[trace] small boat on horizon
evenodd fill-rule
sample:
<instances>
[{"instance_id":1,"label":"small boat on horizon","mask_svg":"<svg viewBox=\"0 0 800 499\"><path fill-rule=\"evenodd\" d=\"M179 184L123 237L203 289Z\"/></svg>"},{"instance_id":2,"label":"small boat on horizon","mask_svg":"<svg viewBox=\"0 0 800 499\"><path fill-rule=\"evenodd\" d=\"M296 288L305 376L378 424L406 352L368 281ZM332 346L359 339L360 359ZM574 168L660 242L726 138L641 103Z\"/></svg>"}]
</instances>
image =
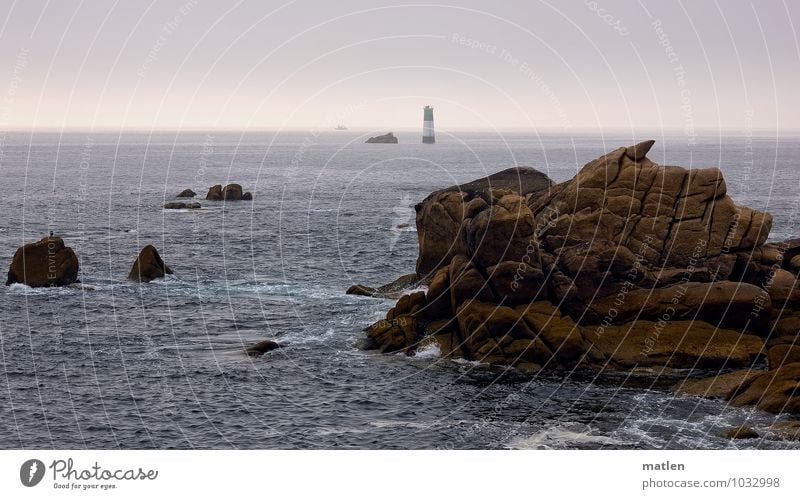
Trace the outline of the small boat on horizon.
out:
<instances>
[{"instance_id":1,"label":"small boat on horizon","mask_svg":"<svg viewBox=\"0 0 800 499\"><path fill-rule=\"evenodd\" d=\"M341 124L339 124L333 129L336 130L348 130L348 128Z\"/></svg>"}]
</instances>

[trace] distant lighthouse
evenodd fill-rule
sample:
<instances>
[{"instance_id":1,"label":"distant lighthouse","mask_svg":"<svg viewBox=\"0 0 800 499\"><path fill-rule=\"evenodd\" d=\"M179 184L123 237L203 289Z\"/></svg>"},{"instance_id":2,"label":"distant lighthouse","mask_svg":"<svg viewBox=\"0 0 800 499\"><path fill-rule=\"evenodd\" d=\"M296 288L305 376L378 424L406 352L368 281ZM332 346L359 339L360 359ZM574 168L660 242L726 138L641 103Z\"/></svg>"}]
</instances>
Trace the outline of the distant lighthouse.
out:
<instances>
[{"instance_id":1,"label":"distant lighthouse","mask_svg":"<svg viewBox=\"0 0 800 499\"><path fill-rule=\"evenodd\" d=\"M427 144L431 144L435 143L434 125L433 118L433 108L430 106L425 106L424 111L423 133L422 142Z\"/></svg>"}]
</instances>

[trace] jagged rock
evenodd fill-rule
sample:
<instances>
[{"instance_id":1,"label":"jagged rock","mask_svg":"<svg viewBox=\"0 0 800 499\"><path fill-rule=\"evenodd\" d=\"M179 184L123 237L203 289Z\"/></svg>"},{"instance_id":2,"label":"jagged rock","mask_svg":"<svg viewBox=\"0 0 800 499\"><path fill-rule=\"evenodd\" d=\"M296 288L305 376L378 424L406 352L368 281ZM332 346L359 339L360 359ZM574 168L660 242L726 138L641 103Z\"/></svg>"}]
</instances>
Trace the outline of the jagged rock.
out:
<instances>
[{"instance_id":1,"label":"jagged rock","mask_svg":"<svg viewBox=\"0 0 800 499\"><path fill-rule=\"evenodd\" d=\"M129 281L142 282L146 283L158 278L163 278L167 274L173 274L172 270L165 264L155 247L151 245L147 245L142 250L134 262L128 277Z\"/></svg>"},{"instance_id":2,"label":"jagged rock","mask_svg":"<svg viewBox=\"0 0 800 499\"><path fill-rule=\"evenodd\" d=\"M222 201L223 199L222 189L222 185L217 184L209 188L208 192L206 196L206 200L217 201Z\"/></svg>"},{"instance_id":3,"label":"jagged rock","mask_svg":"<svg viewBox=\"0 0 800 499\"><path fill-rule=\"evenodd\" d=\"M644 159L649 151L655 143L655 140L648 140L629 147L626 149L625 154L631 159L635 161L640 161Z\"/></svg>"},{"instance_id":4,"label":"jagged rock","mask_svg":"<svg viewBox=\"0 0 800 499\"><path fill-rule=\"evenodd\" d=\"M79 261L73 249L66 246L62 238L50 236L33 243L27 244L17 249L13 257L8 273L6 284L21 283L33 287L67 286L78 281Z\"/></svg>"},{"instance_id":5,"label":"jagged rock","mask_svg":"<svg viewBox=\"0 0 800 499\"><path fill-rule=\"evenodd\" d=\"M178 198L191 198L196 196L196 194L193 190L189 189L186 189L177 195Z\"/></svg>"},{"instance_id":6,"label":"jagged rock","mask_svg":"<svg viewBox=\"0 0 800 499\"><path fill-rule=\"evenodd\" d=\"M800 373L796 347L800 342L800 290L796 279L800 266L800 239L766 244L773 220L770 214L739 206L728 196L725 181L717 167L693 170L655 164L645 156L653 144L652 140L611 152L586 164L573 179L554 185L538 171L509 171L467 184L436 191L416 206L419 243L417 274L429 278L428 291L414 299L425 306L412 308L404 296L367 334L370 346L386 352L412 352L420 345L437 345L447 356L536 370L583 366L599 369L675 368L680 369L745 369L741 372L685 382L678 392L720 397L739 405L753 405L772 411L795 411L800 405L794 395ZM770 370L749 369L762 364L767 356Z\"/></svg>"},{"instance_id":7,"label":"jagged rock","mask_svg":"<svg viewBox=\"0 0 800 499\"><path fill-rule=\"evenodd\" d=\"M250 356L259 356L264 354L268 352L282 347L283 346L274 341L270 340L262 340L249 347L245 351L245 353Z\"/></svg>"},{"instance_id":8,"label":"jagged rock","mask_svg":"<svg viewBox=\"0 0 800 499\"><path fill-rule=\"evenodd\" d=\"M392 131L388 133L383 135L372 137L366 140L366 143L378 143L397 144L398 140L396 136L395 137Z\"/></svg>"}]
</instances>

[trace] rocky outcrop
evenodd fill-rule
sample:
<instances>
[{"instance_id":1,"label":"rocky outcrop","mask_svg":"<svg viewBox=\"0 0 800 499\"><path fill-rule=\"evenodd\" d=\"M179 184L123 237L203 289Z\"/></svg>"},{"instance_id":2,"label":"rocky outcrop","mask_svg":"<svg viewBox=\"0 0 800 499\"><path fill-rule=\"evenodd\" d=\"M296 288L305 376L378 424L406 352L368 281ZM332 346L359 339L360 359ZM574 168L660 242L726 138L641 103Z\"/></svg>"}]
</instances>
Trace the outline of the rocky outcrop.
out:
<instances>
[{"instance_id":1,"label":"rocky outcrop","mask_svg":"<svg viewBox=\"0 0 800 499\"><path fill-rule=\"evenodd\" d=\"M196 196L196 194L193 190L189 189L186 189L177 195L178 198L192 198Z\"/></svg>"},{"instance_id":2,"label":"rocky outcrop","mask_svg":"<svg viewBox=\"0 0 800 499\"><path fill-rule=\"evenodd\" d=\"M218 184L209 188L208 192L206 196L206 200L213 201L222 201L223 199L222 189L222 185Z\"/></svg>"},{"instance_id":3,"label":"rocky outcrop","mask_svg":"<svg viewBox=\"0 0 800 499\"><path fill-rule=\"evenodd\" d=\"M210 187L206 196L206 200L217 201L231 201L252 200L252 193L248 192L244 192L242 187L240 184L233 183L223 186L219 184Z\"/></svg>"},{"instance_id":4,"label":"rocky outcrop","mask_svg":"<svg viewBox=\"0 0 800 499\"><path fill-rule=\"evenodd\" d=\"M364 347L410 354L434 342L444 355L534 371L542 369L584 367L597 370L650 368L742 370L756 373L683 385L682 391L721 397L737 405L755 405L765 410L793 412L800 408L800 369L790 367L800 354L800 293L797 278L800 242L765 243L772 225L772 215L738 205L728 196L724 178L717 168L696 169L657 165L647 158L652 141L616 150L586 164L573 179L554 186L541 172L508 171L472 183L435 192L416 207L420 250L416 271L431 278L427 291L402 296L385 318L369 327Z\"/></svg>"},{"instance_id":5,"label":"rocky outcrop","mask_svg":"<svg viewBox=\"0 0 800 499\"><path fill-rule=\"evenodd\" d=\"M398 140L396 136L395 137L392 131L388 133L383 135L372 137L366 140L366 143L376 143L393 144L397 144Z\"/></svg>"},{"instance_id":6,"label":"rocky outcrop","mask_svg":"<svg viewBox=\"0 0 800 499\"><path fill-rule=\"evenodd\" d=\"M72 248L66 246L62 238L51 236L36 242L27 244L17 249L13 257L8 273L6 285L21 283L33 287L67 286L78 281L79 263L77 256Z\"/></svg>"},{"instance_id":7,"label":"rocky outcrop","mask_svg":"<svg viewBox=\"0 0 800 499\"><path fill-rule=\"evenodd\" d=\"M455 254L463 254L467 252L466 227L473 217L492 203L492 194L499 195L505 192L513 192L526 196L545 191L553 184L547 176L530 167L514 167L462 185L456 185L434 192L416 206L416 221L419 244L419 253L416 269L418 275L425 276L448 264Z\"/></svg>"},{"instance_id":8,"label":"rocky outcrop","mask_svg":"<svg viewBox=\"0 0 800 499\"><path fill-rule=\"evenodd\" d=\"M172 270L165 264L155 247L151 245L147 245L142 250L134 262L130 272L129 271L128 279L135 282L141 282L146 283L158 278L163 278L167 274L173 274Z\"/></svg>"},{"instance_id":9,"label":"rocky outcrop","mask_svg":"<svg viewBox=\"0 0 800 499\"><path fill-rule=\"evenodd\" d=\"M242 200L243 192L242 186L234 183L235 184L229 184L224 187L222 191L222 196L225 201L238 201Z\"/></svg>"}]
</instances>

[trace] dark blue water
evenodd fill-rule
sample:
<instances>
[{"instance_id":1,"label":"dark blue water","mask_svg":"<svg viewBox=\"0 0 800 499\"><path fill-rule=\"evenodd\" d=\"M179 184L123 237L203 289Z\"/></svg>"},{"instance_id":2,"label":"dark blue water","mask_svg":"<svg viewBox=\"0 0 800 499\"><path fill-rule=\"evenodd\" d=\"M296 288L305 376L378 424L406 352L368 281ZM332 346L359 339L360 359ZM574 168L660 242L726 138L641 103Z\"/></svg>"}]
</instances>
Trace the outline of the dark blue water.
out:
<instances>
[{"instance_id":1,"label":"dark blue water","mask_svg":"<svg viewBox=\"0 0 800 499\"><path fill-rule=\"evenodd\" d=\"M16 247L55 231L80 255L83 289L32 289L17 285L0 289L0 448L485 448L550 447L575 448L723 448L727 446L775 448L793 445L764 439L731 443L716 436L723 427L742 424L764 429L777 417L715 401L671 396L671 387L687 374L680 372L595 377L591 372L555 372L526 376L486 366L442 360L431 350L412 358L360 351L356 346L364 327L384 315L391 301L347 296L342 292L353 283L380 285L413 270L417 250L413 205L437 188L479 177L516 164L535 165L556 180L569 179L582 164L616 147L652 137L660 140L649 156L658 163L722 167L735 200L775 214L775 238L800 235L791 215L798 194L800 139L762 135L705 136L690 146L684 136L556 134L439 133L434 147L418 144L418 132L399 133L400 145L367 145L359 132L313 132L106 134L8 133L0 154L0 269L6 270ZM124 280L140 247L154 243L176 275L144 286ZM223 205L202 200L209 185L236 181L254 193L254 201ZM199 192L200 211L165 211L160 206L186 187ZM267 337L288 345L257 359L244 356L243 347Z\"/></svg>"}]
</instances>

